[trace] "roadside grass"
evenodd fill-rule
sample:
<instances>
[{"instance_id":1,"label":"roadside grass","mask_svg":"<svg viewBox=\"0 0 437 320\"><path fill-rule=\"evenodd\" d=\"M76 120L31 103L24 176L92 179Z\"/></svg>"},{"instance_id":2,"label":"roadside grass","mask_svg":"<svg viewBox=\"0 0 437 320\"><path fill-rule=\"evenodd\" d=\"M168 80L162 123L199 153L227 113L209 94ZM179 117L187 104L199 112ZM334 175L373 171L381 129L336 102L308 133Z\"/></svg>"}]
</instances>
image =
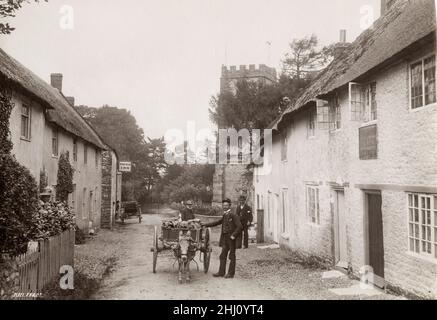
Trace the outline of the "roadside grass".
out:
<instances>
[{"instance_id":1,"label":"roadside grass","mask_svg":"<svg viewBox=\"0 0 437 320\"><path fill-rule=\"evenodd\" d=\"M60 277L51 283L43 290L42 295L37 299L42 300L85 300L90 299L95 292L100 288L101 283L105 277L109 275L112 271L116 263L116 257L111 257L104 262L104 271L101 278L97 278L93 277L82 272L75 272L74 277L74 289L61 289L60 284Z\"/></svg>"}]
</instances>

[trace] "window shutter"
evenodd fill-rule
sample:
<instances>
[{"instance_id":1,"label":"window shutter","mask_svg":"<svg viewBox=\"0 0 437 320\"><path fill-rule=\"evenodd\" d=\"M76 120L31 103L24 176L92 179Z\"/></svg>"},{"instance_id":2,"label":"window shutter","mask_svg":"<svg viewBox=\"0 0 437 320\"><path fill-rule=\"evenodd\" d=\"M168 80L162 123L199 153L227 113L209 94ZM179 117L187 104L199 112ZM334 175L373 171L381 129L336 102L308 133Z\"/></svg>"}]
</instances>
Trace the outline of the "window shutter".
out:
<instances>
[{"instance_id":1,"label":"window shutter","mask_svg":"<svg viewBox=\"0 0 437 320\"><path fill-rule=\"evenodd\" d=\"M329 104L327 101L321 100L317 100L317 118L318 126L320 130L329 130L330 128L330 109Z\"/></svg>"},{"instance_id":2,"label":"window shutter","mask_svg":"<svg viewBox=\"0 0 437 320\"><path fill-rule=\"evenodd\" d=\"M349 100L351 117L351 121L362 121L362 116L364 112L364 98L363 89L361 85L356 83L349 83Z\"/></svg>"}]
</instances>

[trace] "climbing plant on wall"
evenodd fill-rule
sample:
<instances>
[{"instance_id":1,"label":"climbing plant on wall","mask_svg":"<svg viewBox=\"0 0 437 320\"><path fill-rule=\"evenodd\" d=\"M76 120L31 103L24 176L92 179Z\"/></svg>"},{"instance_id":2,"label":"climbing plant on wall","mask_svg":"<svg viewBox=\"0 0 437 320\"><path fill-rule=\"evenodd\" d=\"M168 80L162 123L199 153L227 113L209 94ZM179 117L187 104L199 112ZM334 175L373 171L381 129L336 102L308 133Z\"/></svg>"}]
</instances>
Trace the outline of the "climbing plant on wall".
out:
<instances>
[{"instance_id":1,"label":"climbing plant on wall","mask_svg":"<svg viewBox=\"0 0 437 320\"><path fill-rule=\"evenodd\" d=\"M69 161L69 152L67 151L61 154L59 159L58 166L58 171L56 193L58 201L68 201L68 195L73 192L73 178L74 170Z\"/></svg>"},{"instance_id":2,"label":"climbing plant on wall","mask_svg":"<svg viewBox=\"0 0 437 320\"><path fill-rule=\"evenodd\" d=\"M25 252L27 247L27 242L33 238L32 230L34 223L32 216L37 209L38 200L37 197L37 184L30 171L19 163L11 153L13 146L10 137L9 125L11 113L14 106L12 102L12 91L5 79L0 79L0 200L0 253L8 253L13 255Z\"/></svg>"},{"instance_id":3,"label":"climbing plant on wall","mask_svg":"<svg viewBox=\"0 0 437 320\"><path fill-rule=\"evenodd\" d=\"M12 149L12 143L10 139L9 122L10 117L12 110L14 106L12 100L11 90L7 86L5 81L0 80L0 154L9 154Z\"/></svg>"}]
</instances>

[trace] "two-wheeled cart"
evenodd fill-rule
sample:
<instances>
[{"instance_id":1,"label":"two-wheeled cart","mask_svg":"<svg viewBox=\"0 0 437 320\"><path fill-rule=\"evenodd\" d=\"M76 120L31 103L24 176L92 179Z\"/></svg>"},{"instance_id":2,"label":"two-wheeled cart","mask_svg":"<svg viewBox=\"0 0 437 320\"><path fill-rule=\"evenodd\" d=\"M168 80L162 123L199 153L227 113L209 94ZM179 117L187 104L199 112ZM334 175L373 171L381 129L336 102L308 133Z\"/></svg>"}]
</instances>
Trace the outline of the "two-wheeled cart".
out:
<instances>
[{"instance_id":1,"label":"two-wheeled cart","mask_svg":"<svg viewBox=\"0 0 437 320\"><path fill-rule=\"evenodd\" d=\"M153 246L151 249L153 256L153 273L156 273L156 268L158 257L158 255L164 251L173 251L175 259L175 263L178 262L179 268L179 283L183 282L182 275L185 275L186 281L191 281L190 268L190 263L195 262L198 268L197 262L194 259L198 251L199 253L199 259L203 264L203 269L206 274L209 269L211 253L210 240L211 231L210 228L198 227L200 228L176 227L169 227L162 225L160 235L158 226L154 227Z\"/></svg>"}]
</instances>

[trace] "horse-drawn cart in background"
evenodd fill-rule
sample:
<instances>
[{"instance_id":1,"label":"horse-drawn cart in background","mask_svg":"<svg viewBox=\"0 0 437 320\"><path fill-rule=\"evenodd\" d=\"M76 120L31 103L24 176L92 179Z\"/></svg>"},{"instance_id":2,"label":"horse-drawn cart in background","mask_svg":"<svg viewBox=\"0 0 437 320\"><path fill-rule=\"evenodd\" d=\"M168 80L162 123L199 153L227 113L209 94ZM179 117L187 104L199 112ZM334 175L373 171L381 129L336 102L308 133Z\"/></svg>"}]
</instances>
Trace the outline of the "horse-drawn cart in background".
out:
<instances>
[{"instance_id":1,"label":"horse-drawn cart in background","mask_svg":"<svg viewBox=\"0 0 437 320\"><path fill-rule=\"evenodd\" d=\"M126 219L133 217L134 217L138 218L139 222L140 223L141 223L142 217L141 207L138 202L134 201L125 201L127 202L122 202L122 204L120 210L120 219L123 224Z\"/></svg>"},{"instance_id":2,"label":"horse-drawn cart in background","mask_svg":"<svg viewBox=\"0 0 437 320\"><path fill-rule=\"evenodd\" d=\"M159 228L155 226L154 231L153 246L151 250L153 254L153 273L156 273L156 265L159 252L173 250L175 259L175 263L178 262L179 270L179 283L183 282L182 275L184 274L187 282L191 281L190 268L190 263L195 261L198 271L199 267L195 258L197 252L199 252L199 261L203 263L204 272L207 273L209 269L211 253L210 241L211 229L200 226L200 220L193 220L185 222L176 220L167 220L162 222L161 231L159 235Z\"/></svg>"}]
</instances>

